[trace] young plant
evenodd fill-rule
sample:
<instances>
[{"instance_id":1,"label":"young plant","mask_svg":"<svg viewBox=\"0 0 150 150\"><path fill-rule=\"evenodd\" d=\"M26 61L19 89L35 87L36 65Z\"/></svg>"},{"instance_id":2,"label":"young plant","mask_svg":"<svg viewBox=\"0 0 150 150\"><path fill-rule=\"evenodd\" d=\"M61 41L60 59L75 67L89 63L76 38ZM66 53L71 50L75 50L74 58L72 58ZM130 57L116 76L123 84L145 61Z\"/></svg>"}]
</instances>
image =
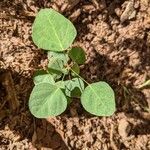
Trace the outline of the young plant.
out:
<instances>
[{"instance_id":1,"label":"young plant","mask_svg":"<svg viewBox=\"0 0 150 150\"><path fill-rule=\"evenodd\" d=\"M49 63L48 62L47 70L40 70L35 73L34 80L35 85L30 96L29 103L29 108L31 112L35 117L40 118L47 118L51 116L55 116L59 115L66 110L68 104L70 103L71 99L77 98L81 98L81 102L86 111L98 116L108 116L113 114L115 110L115 98L114 93L111 87L107 83L102 81L90 84L86 81L79 75L80 71L79 65L83 65L86 59L84 49L77 47L70 48L77 34L76 30L73 24L67 19L62 15L52 9L43 9L39 11L33 24L32 33L32 37L34 42L38 47L43 49L47 51ZM85 85L87 86L85 89Z\"/></svg>"}]
</instances>

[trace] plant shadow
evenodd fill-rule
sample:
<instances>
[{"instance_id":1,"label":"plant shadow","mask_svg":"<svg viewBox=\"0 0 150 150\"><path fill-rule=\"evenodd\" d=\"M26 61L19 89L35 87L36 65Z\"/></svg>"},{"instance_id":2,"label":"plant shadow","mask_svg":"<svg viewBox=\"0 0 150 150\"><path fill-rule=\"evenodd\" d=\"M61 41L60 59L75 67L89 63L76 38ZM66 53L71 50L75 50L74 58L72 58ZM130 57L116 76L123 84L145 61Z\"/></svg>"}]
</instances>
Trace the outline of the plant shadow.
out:
<instances>
[{"instance_id":1,"label":"plant shadow","mask_svg":"<svg viewBox=\"0 0 150 150\"><path fill-rule=\"evenodd\" d=\"M1 87L0 88L0 100L1 98L0 107L1 105L0 114L0 145L3 147L7 146L11 146L11 142L12 143L16 146L16 150L20 148L15 145L15 142L20 142L20 146L24 149L24 142L28 142L26 144L32 143L28 149L38 148L37 149L47 148L63 150L67 150L68 149L66 145L62 136L63 135L60 135L52 124L48 122L44 119L37 119L32 116L28 110L28 102L29 96L33 86L33 83L31 79L21 76L16 73L11 73L12 77L12 81L13 83L8 83L7 85L3 84L4 78L3 73L5 73L5 76L8 72L12 72L9 70L2 70L0 76L1 81L0 83ZM11 89L16 92L17 98L19 102L19 107L14 111L11 106L8 100L13 100L13 98L8 99L8 95L12 92L11 91L7 91L7 87L5 86L9 86L16 89ZM11 84L15 85L14 86L10 86ZM27 138L27 141L23 140ZM18 138L15 139L16 135ZM4 133L8 133L7 135Z\"/></svg>"},{"instance_id":2,"label":"plant shadow","mask_svg":"<svg viewBox=\"0 0 150 150\"><path fill-rule=\"evenodd\" d=\"M135 136L142 135L149 135L150 133L150 126L149 128L150 121L146 120L142 122L143 123L138 124L133 128L131 133L129 134L133 135L137 135Z\"/></svg>"},{"instance_id":3,"label":"plant shadow","mask_svg":"<svg viewBox=\"0 0 150 150\"><path fill-rule=\"evenodd\" d=\"M129 48L134 52L138 53L139 64L134 67L130 66L130 61L129 57L131 56L124 52L125 58L120 61L116 62L116 63L108 58L108 56L102 55L97 51L94 48L91 54L95 56L82 67L81 76L90 83L101 81L105 81L110 84L110 85L114 90L116 98L116 113L121 112L125 113L126 116L130 116L130 118L141 119L143 123L139 124L138 125L134 127L133 132L135 135L147 134L146 132L150 133L150 131L148 127L147 130L142 131L142 127L146 127L146 126L149 122L148 118L145 119L141 114L145 112L149 113L146 110L150 107L149 102L149 97L144 94L143 89L138 88L134 84L140 77L150 64L149 60L150 52L149 54L150 43L147 42L147 33L145 33L145 35L143 39L136 38L134 39L126 39L120 43L119 43L118 47L123 47L124 49ZM82 117L88 118L92 118L96 117L85 111L85 110L82 106L80 100L75 99L70 106L66 112L68 115L69 113L68 117L76 117L80 118ZM130 75L123 73L129 68L130 68L132 73L130 78ZM113 47L108 43L107 43L111 50ZM138 76L132 76L132 74L139 74L139 78ZM148 74L147 75L145 79L147 79L146 80L150 78ZM144 88L144 90L147 90L146 93L148 94L148 89ZM138 132L138 127L140 127L139 131ZM93 65L95 67L90 67ZM141 43L140 45L138 44ZM100 118L102 117L97 117Z\"/></svg>"}]
</instances>

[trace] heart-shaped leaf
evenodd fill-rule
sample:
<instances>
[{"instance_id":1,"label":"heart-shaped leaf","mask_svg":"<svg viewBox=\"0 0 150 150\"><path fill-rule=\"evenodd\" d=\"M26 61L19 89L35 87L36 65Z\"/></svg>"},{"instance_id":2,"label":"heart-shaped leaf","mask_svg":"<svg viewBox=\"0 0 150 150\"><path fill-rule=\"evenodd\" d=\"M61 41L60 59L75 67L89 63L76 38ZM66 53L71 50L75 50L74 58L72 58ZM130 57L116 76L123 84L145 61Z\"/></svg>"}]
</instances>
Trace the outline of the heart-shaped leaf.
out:
<instances>
[{"instance_id":1,"label":"heart-shaped leaf","mask_svg":"<svg viewBox=\"0 0 150 150\"><path fill-rule=\"evenodd\" d=\"M85 53L83 49L79 47L76 47L72 48L69 52L69 54L68 54L71 59L78 64L84 64L85 60L86 60Z\"/></svg>"},{"instance_id":2,"label":"heart-shaped leaf","mask_svg":"<svg viewBox=\"0 0 150 150\"><path fill-rule=\"evenodd\" d=\"M63 64L67 64L67 63L69 59L68 54L65 52L58 52L48 51L48 56L49 62L50 60L55 58L56 59L61 60L65 63Z\"/></svg>"},{"instance_id":3,"label":"heart-shaped leaf","mask_svg":"<svg viewBox=\"0 0 150 150\"><path fill-rule=\"evenodd\" d=\"M55 52L49 51L48 54L48 61L49 59L48 68L50 69L48 69L51 73L58 74L58 75L64 73L62 74L67 74L68 72L66 68L65 67L65 66L67 63L69 59L68 55L65 53Z\"/></svg>"},{"instance_id":4,"label":"heart-shaped leaf","mask_svg":"<svg viewBox=\"0 0 150 150\"><path fill-rule=\"evenodd\" d=\"M32 37L34 42L38 47L46 50L59 51L63 51L67 49L72 43L76 36L76 30L73 24L66 18L62 15L56 11L52 9L47 9L41 9L38 13L32 27Z\"/></svg>"},{"instance_id":5,"label":"heart-shaped leaf","mask_svg":"<svg viewBox=\"0 0 150 150\"><path fill-rule=\"evenodd\" d=\"M47 72L43 70L40 70L36 71L36 72L33 79L35 85L42 83L49 83L53 85L55 84L55 82L53 76L51 74L45 73Z\"/></svg>"},{"instance_id":6,"label":"heart-shaped leaf","mask_svg":"<svg viewBox=\"0 0 150 150\"><path fill-rule=\"evenodd\" d=\"M54 85L52 85L48 83L40 83L42 84L38 84L34 87L30 96L29 103L29 108L31 112L35 117L40 118L47 118L51 116L56 116L60 114L65 111L65 110L67 106L67 99L65 95L64 94L61 89Z\"/></svg>"},{"instance_id":7,"label":"heart-shaped leaf","mask_svg":"<svg viewBox=\"0 0 150 150\"><path fill-rule=\"evenodd\" d=\"M105 82L96 82L98 83L94 83L87 86L83 92L81 96L81 102L83 106L85 109L86 110L92 114L99 116L108 116L112 115L115 111L115 99L114 92L110 86Z\"/></svg>"}]
</instances>

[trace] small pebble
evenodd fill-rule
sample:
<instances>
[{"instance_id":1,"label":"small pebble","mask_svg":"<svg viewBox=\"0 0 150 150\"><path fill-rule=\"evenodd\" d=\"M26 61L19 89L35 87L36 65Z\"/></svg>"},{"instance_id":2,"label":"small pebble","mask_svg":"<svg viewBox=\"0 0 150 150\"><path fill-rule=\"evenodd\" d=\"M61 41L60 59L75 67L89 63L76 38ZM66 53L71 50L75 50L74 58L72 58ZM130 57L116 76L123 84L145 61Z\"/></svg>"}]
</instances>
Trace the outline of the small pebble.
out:
<instances>
[{"instance_id":1,"label":"small pebble","mask_svg":"<svg viewBox=\"0 0 150 150\"><path fill-rule=\"evenodd\" d=\"M122 138L123 139L127 138L131 129L131 127L129 123L126 119L122 119L119 121L118 130L119 134Z\"/></svg>"}]
</instances>

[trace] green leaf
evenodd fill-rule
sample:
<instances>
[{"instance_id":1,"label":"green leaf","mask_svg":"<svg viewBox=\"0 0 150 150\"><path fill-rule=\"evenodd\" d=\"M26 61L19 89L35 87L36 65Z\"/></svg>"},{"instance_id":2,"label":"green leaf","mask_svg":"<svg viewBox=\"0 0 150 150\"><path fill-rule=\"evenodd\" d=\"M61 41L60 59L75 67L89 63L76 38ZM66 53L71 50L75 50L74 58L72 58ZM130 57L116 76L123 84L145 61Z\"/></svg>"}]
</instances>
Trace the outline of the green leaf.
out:
<instances>
[{"instance_id":1,"label":"green leaf","mask_svg":"<svg viewBox=\"0 0 150 150\"><path fill-rule=\"evenodd\" d=\"M83 49L79 47L76 47L72 48L69 52L69 57L78 64L84 64L84 63L86 60L85 53Z\"/></svg>"},{"instance_id":2,"label":"green leaf","mask_svg":"<svg viewBox=\"0 0 150 150\"><path fill-rule=\"evenodd\" d=\"M65 94L69 97L80 97L82 92L83 92L84 88L84 82L79 78L72 78L74 79L63 81L59 81L54 84L60 88L65 90Z\"/></svg>"},{"instance_id":3,"label":"green leaf","mask_svg":"<svg viewBox=\"0 0 150 150\"><path fill-rule=\"evenodd\" d=\"M46 83L55 84L55 83L54 79L52 75L47 73L47 72L43 70L40 70L36 71L36 72L33 79L35 85L42 83Z\"/></svg>"},{"instance_id":4,"label":"green leaf","mask_svg":"<svg viewBox=\"0 0 150 150\"><path fill-rule=\"evenodd\" d=\"M80 91L82 90L78 87L75 87L71 92L71 97L74 97L79 98L81 95L83 91Z\"/></svg>"},{"instance_id":5,"label":"green leaf","mask_svg":"<svg viewBox=\"0 0 150 150\"><path fill-rule=\"evenodd\" d=\"M79 74L80 73L80 68L79 65L77 63L74 63L71 69L73 70L71 73L72 76L78 76L76 74ZM73 72L73 71L75 71ZM74 73L74 72L76 72ZM75 74L75 73L77 73Z\"/></svg>"},{"instance_id":6,"label":"green leaf","mask_svg":"<svg viewBox=\"0 0 150 150\"><path fill-rule=\"evenodd\" d=\"M38 13L33 24L32 29L32 37L34 42L38 47L46 50L59 51L63 51L65 50L71 45L75 38L77 33L75 28L73 24L66 18L62 15L56 11L52 9L47 9L41 9Z\"/></svg>"},{"instance_id":7,"label":"green leaf","mask_svg":"<svg viewBox=\"0 0 150 150\"><path fill-rule=\"evenodd\" d=\"M49 72L53 77L55 81L61 78L62 77L62 73L52 69L48 69Z\"/></svg>"},{"instance_id":8,"label":"green leaf","mask_svg":"<svg viewBox=\"0 0 150 150\"><path fill-rule=\"evenodd\" d=\"M48 65L48 69L51 73L58 74L58 75L63 73L66 74L67 74L67 70L63 65L63 61L62 60L54 59L50 61Z\"/></svg>"},{"instance_id":9,"label":"green leaf","mask_svg":"<svg viewBox=\"0 0 150 150\"><path fill-rule=\"evenodd\" d=\"M50 72L56 74L60 74L64 73L62 74L67 74L68 72L66 68L65 69L65 64L66 66L69 59L68 55L65 53L55 52L49 51L48 54L48 61L49 59L48 67Z\"/></svg>"},{"instance_id":10,"label":"green leaf","mask_svg":"<svg viewBox=\"0 0 150 150\"><path fill-rule=\"evenodd\" d=\"M69 59L68 54L65 52L58 52L48 51L48 59L50 60L51 59L55 59L53 58L60 60L61 60L65 63L63 64L67 64L67 63Z\"/></svg>"},{"instance_id":11,"label":"green leaf","mask_svg":"<svg viewBox=\"0 0 150 150\"><path fill-rule=\"evenodd\" d=\"M65 87L65 92L68 97L80 97L82 92L83 92L84 88L84 82L79 78L72 78L74 79L64 81Z\"/></svg>"},{"instance_id":12,"label":"green leaf","mask_svg":"<svg viewBox=\"0 0 150 150\"><path fill-rule=\"evenodd\" d=\"M65 81L59 81L55 83L56 86L62 89L65 89Z\"/></svg>"},{"instance_id":13,"label":"green leaf","mask_svg":"<svg viewBox=\"0 0 150 150\"><path fill-rule=\"evenodd\" d=\"M85 109L86 110L92 114L99 116L108 116L112 115L115 111L115 98L113 89L105 82L96 82L98 83L94 83L87 86L81 96L81 102L83 106Z\"/></svg>"},{"instance_id":14,"label":"green leaf","mask_svg":"<svg viewBox=\"0 0 150 150\"><path fill-rule=\"evenodd\" d=\"M40 84L39 84L34 87L30 96L29 103L29 108L31 112L35 117L40 118L47 118L51 116L55 116L59 115L63 112L64 112L67 106L67 99L63 92L62 93L61 89L54 85L52 85L48 83L42 83Z\"/></svg>"}]
</instances>

